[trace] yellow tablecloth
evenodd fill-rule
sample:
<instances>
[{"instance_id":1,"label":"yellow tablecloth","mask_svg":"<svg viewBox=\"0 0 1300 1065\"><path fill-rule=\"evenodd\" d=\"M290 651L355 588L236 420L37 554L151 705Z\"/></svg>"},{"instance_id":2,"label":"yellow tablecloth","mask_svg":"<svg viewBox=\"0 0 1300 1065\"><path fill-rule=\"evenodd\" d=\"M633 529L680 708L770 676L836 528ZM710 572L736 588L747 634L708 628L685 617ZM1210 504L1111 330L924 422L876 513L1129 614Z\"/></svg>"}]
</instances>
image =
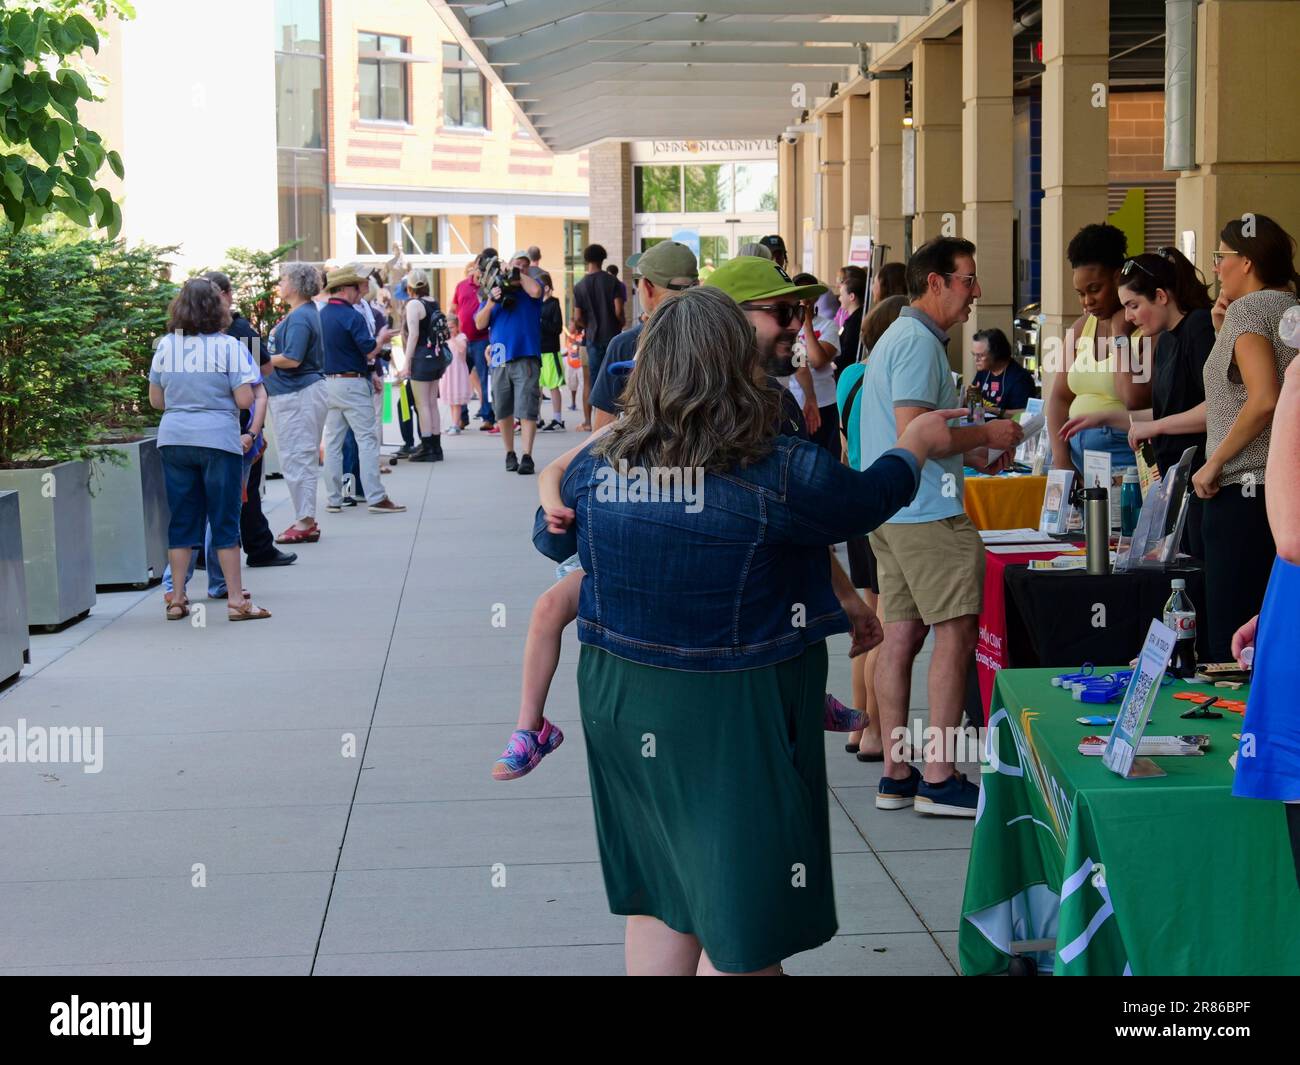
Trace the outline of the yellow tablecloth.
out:
<instances>
[{"instance_id":1,"label":"yellow tablecloth","mask_svg":"<svg viewBox=\"0 0 1300 1065\"><path fill-rule=\"evenodd\" d=\"M1020 475L1004 475L993 477L968 475L965 479L964 507L967 513L979 530L1038 528L1047 480L1046 476Z\"/></svg>"}]
</instances>

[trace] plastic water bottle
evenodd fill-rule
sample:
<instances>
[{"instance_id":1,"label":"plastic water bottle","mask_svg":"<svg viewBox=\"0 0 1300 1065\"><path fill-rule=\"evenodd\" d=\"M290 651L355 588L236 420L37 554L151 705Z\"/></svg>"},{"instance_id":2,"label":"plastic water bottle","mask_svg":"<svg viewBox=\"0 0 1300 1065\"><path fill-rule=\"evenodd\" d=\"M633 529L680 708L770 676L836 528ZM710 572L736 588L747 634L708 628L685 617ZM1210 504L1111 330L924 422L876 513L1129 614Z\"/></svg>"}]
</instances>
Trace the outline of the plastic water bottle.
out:
<instances>
[{"instance_id":1,"label":"plastic water bottle","mask_svg":"<svg viewBox=\"0 0 1300 1065\"><path fill-rule=\"evenodd\" d=\"M1194 676L1196 669L1197 616L1195 608L1185 591L1185 579L1174 579L1171 583L1171 594L1163 609L1163 623L1176 634L1177 642L1172 658L1172 673L1181 678Z\"/></svg>"},{"instance_id":2,"label":"plastic water bottle","mask_svg":"<svg viewBox=\"0 0 1300 1065\"><path fill-rule=\"evenodd\" d=\"M1142 508L1142 499L1138 472L1136 468L1127 468L1124 474L1121 492L1121 536L1132 537Z\"/></svg>"}]
</instances>

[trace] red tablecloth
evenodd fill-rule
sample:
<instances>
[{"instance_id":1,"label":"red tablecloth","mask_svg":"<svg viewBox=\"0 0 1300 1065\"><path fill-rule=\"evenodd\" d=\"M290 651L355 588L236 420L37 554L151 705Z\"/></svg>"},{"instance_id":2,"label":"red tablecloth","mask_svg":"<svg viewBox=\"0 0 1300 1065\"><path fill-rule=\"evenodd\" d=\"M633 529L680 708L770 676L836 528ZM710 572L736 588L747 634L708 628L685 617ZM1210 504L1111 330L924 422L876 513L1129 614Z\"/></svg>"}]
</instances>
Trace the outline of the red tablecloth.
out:
<instances>
[{"instance_id":1,"label":"red tablecloth","mask_svg":"<svg viewBox=\"0 0 1300 1065\"><path fill-rule=\"evenodd\" d=\"M982 709L986 719L992 695L996 673L1001 669L1010 666L1007 649L1005 569L1009 564L1025 564L1034 559L1052 559L1071 549L1069 545L1043 546L1036 550L1027 545L1023 553L994 553L986 550L986 561L983 606L979 619L979 630L976 651L976 664Z\"/></svg>"}]
</instances>

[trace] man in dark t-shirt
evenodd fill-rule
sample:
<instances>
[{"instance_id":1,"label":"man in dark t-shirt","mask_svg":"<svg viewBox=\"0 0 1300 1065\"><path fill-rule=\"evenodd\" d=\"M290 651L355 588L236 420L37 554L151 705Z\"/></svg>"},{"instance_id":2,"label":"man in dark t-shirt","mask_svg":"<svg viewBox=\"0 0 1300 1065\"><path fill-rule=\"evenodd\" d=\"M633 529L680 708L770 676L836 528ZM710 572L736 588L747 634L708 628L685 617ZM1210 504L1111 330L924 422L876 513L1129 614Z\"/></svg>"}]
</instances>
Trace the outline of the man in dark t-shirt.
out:
<instances>
[{"instance_id":1,"label":"man in dark t-shirt","mask_svg":"<svg viewBox=\"0 0 1300 1065\"><path fill-rule=\"evenodd\" d=\"M699 283L697 259L693 251L686 245L670 240L660 242L645 252L633 255L626 264L636 278L635 286L647 315L652 314L666 299ZM621 411L620 396L636 352L643 325L639 323L620 334L608 346L601 372L592 385L593 428L598 429L614 419Z\"/></svg>"},{"instance_id":2,"label":"man in dark t-shirt","mask_svg":"<svg viewBox=\"0 0 1300 1065\"><path fill-rule=\"evenodd\" d=\"M586 430L591 428L591 389L595 379L599 376L607 347L624 327L624 302L619 293L619 282L602 268L607 255L603 246L593 243L584 250L587 275L574 286L575 326L585 332L585 345L587 352L587 372L584 385L584 422L580 429Z\"/></svg>"}]
</instances>

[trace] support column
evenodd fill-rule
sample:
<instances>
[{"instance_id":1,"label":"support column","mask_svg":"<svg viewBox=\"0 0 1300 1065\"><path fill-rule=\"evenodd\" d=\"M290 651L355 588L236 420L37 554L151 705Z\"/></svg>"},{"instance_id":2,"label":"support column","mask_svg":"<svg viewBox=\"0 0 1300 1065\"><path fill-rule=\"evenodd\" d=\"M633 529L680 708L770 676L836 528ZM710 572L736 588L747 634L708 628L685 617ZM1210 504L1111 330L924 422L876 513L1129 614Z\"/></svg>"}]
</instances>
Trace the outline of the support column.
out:
<instances>
[{"instance_id":1,"label":"support column","mask_svg":"<svg viewBox=\"0 0 1300 1065\"><path fill-rule=\"evenodd\" d=\"M963 157L962 52L960 42L926 40L919 43L914 54L913 77L913 125L916 141L916 210L913 223L913 245L918 246L939 235L956 236L963 227L961 221L963 202L961 161Z\"/></svg>"},{"instance_id":2,"label":"support column","mask_svg":"<svg viewBox=\"0 0 1300 1065\"><path fill-rule=\"evenodd\" d=\"M623 265L633 252L633 177L629 142L603 143L591 148L589 157L590 193L589 241L605 246L610 264L617 264L624 273ZM502 254L511 254L506 249L510 242L504 240L504 222L500 222L503 243Z\"/></svg>"},{"instance_id":3,"label":"support column","mask_svg":"<svg viewBox=\"0 0 1300 1065\"><path fill-rule=\"evenodd\" d=\"M799 208L796 220L795 242L791 243L789 237L785 237L789 259L788 264L790 274L802 271L805 261L805 250L810 249L815 252L815 228L807 228L814 220L815 185L819 178L816 137L812 134L801 134L798 142Z\"/></svg>"},{"instance_id":4,"label":"support column","mask_svg":"<svg viewBox=\"0 0 1300 1065\"><path fill-rule=\"evenodd\" d=\"M841 249L845 243L846 221L844 214L844 158L843 115L839 113L827 113L822 117L820 134L818 139L821 156L819 179L822 185L820 229L817 234L817 246L813 272L824 283L833 284L836 273L846 260L841 259Z\"/></svg>"},{"instance_id":5,"label":"support column","mask_svg":"<svg viewBox=\"0 0 1300 1065\"><path fill-rule=\"evenodd\" d=\"M961 353L949 351L955 368L960 368L967 383L974 378L974 365L970 354L972 335L981 328L1001 328L1011 340L1016 257L1013 236L1013 203L1012 0L968 0L963 12L962 48L963 144L962 188L965 207L961 234L975 243L981 296L964 328ZM1104 182L1106 159L1105 109L1100 160Z\"/></svg>"},{"instance_id":6,"label":"support column","mask_svg":"<svg viewBox=\"0 0 1300 1065\"><path fill-rule=\"evenodd\" d=\"M848 264L854 217L871 214L870 179L871 148L870 139L870 100L866 95L853 95L845 99L842 126L844 173L842 185L843 207L842 212L845 227L840 256L843 264Z\"/></svg>"},{"instance_id":7,"label":"support column","mask_svg":"<svg viewBox=\"0 0 1300 1065\"><path fill-rule=\"evenodd\" d=\"M1196 88L1200 103L1196 135L1196 168L1178 176L1176 214L1177 241L1181 247L1184 231L1195 233L1195 262L1207 277L1212 277L1211 254L1218 246L1218 234L1226 222L1249 211L1270 216L1292 234L1300 233L1300 112L1294 104L1300 93L1300 67L1294 62L1294 42L1300 39L1300 5L1279 0L1208 0L1201 6L1197 33ZM1265 92L1262 79L1267 70L1269 81ZM1254 70L1259 76L1242 76Z\"/></svg>"},{"instance_id":8,"label":"support column","mask_svg":"<svg viewBox=\"0 0 1300 1065\"><path fill-rule=\"evenodd\" d=\"M798 154L795 143L789 143L783 135L778 141L777 157L778 161L778 231L790 249L794 249L800 223L798 216L799 193L798 170Z\"/></svg>"},{"instance_id":9,"label":"support column","mask_svg":"<svg viewBox=\"0 0 1300 1065\"><path fill-rule=\"evenodd\" d=\"M877 244L889 245L885 261L901 260L904 247L904 230L902 213L901 160L902 121L904 114L904 82L900 79L873 80L870 98L871 176L870 198L873 236Z\"/></svg>"},{"instance_id":10,"label":"support column","mask_svg":"<svg viewBox=\"0 0 1300 1065\"><path fill-rule=\"evenodd\" d=\"M1108 61L1109 34L1109 10L1106 4L1080 4L1070 0L1044 0L1042 24L1045 71L1042 92L1042 311L1044 321L1040 336L1044 357L1044 395L1059 364L1053 366L1048 342L1062 343L1065 329L1081 313L1065 252L1071 238L1084 224L1105 222L1107 214L1107 189L1109 158Z\"/></svg>"}]
</instances>

